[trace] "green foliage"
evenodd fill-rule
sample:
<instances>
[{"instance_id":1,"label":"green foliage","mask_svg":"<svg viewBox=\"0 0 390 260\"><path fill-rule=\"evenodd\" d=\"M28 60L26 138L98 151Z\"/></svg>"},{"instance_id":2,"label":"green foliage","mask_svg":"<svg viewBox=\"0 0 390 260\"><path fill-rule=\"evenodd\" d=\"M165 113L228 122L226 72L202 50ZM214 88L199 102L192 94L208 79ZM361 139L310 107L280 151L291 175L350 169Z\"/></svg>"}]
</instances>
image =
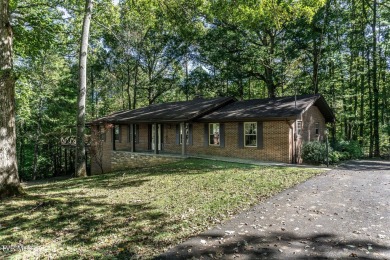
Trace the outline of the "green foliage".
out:
<instances>
[{"instance_id":1,"label":"green foliage","mask_svg":"<svg viewBox=\"0 0 390 260\"><path fill-rule=\"evenodd\" d=\"M356 140L351 144L340 143L330 155L332 162L361 157L360 145L368 153L373 142L371 137L374 118L373 76L377 79L379 102L383 106L379 113L381 154L389 154L390 118L390 89L389 72L390 42L389 9L384 1L379 1L377 13L377 38L372 40L373 2L368 1L324 0L237 1L209 0L161 0L120 0L117 5L111 0L96 0L91 27L88 72L87 120L106 115L114 111L137 108L153 103L190 99L199 94L209 97L222 96L234 96L239 99L259 98L273 95L280 96L318 92L324 95L336 115L337 122L334 126L334 138L342 140ZM11 18L14 34L14 65L17 78L16 86L18 159L23 177L55 175L53 164L40 163L48 168L34 167L34 158L47 157L45 162L55 163L48 153L44 153L44 147L63 135L74 134L75 106L77 93L78 69L77 55L81 30L84 1L66 0L10 0ZM377 75L373 75L373 57L377 57ZM373 40L377 41L377 53L373 54ZM42 173L32 173L33 169L39 169ZM39 149L34 149L37 142Z\"/></svg>"},{"instance_id":2,"label":"green foliage","mask_svg":"<svg viewBox=\"0 0 390 260\"><path fill-rule=\"evenodd\" d=\"M305 143L302 147L302 152L301 156L302 156L304 162L308 163L319 164L325 164L326 162L326 145L324 142L314 141L313 142L309 142ZM329 148L329 152L331 153L333 149Z\"/></svg>"},{"instance_id":3,"label":"green foliage","mask_svg":"<svg viewBox=\"0 0 390 260\"><path fill-rule=\"evenodd\" d=\"M332 151L329 155L329 162L333 164L336 164L343 161L348 160L348 158L349 154L345 152L336 151Z\"/></svg>"},{"instance_id":4,"label":"green foliage","mask_svg":"<svg viewBox=\"0 0 390 260\"><path fill-rule=\"evenodd\" d=\"M329 163L334 164L338 163L342 161L353 159L357 159L363 156L362 149L357 141L342 141L337 143L334 148L329 147ZM326 164L326 144L323 142L315 141L313 142L308 142L303 145L302 150L302 157L304 162L312 163L317 164Z\"/></svg>"},{"instance_id":5,"label":"green foliage","mask_svg":"<svg viewBox=\"0 0 390 260\"><path fill-rule=\"evenodd\" d=\"M234 23L242 25L246 27L255 28L261 26L264 28L268 28L281 29L287 23L300 17L304 17L310 20L316 12L325 2L325 0L305 0L293 1L289 0L275 1L268 0L262 1L246 1L248 0L230 1L219 0L217 1L212 1L209 5L209 12L219 19L228 21L230 23Z\"/></svg>"},{"instance_id":6,"label":"green foliage","mask_svg":"<svg viewBox=\"0 0 390 260\"><path fill-rule=\"evenodd\" d=\"M357 141L343 141L345 140L341 141L335 145L335 150L340 152L343 155L341 160L356 159L357 159L363 156L363 152L361 147Z\"/></svg>"}]
</instances>

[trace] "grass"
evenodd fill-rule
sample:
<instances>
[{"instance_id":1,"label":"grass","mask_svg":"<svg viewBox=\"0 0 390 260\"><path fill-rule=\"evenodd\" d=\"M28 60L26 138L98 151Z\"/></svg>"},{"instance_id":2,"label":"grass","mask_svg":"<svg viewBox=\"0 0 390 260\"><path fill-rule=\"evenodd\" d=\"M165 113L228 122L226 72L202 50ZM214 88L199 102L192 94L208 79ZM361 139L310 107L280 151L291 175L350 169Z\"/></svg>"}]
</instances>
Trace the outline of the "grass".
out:
<instances>
[{"instance_id":1,"label":"grass","mask_svg":"<svg viewBox=\"0 0 390 260\"><path fill-rule=\"evenodd\" d=\"M59 180L44 184L29 185L26 189L27 195L2 201L0 207L0 257L21 258L89 259L93 258L130 259L148 259L161 253L191 236L227 219L239 212L274 194L316 175L320 171L311 169L257 166L195 159L189 159L181 162L154 167L131 170L79 179Z\"/></svg>"}]
</instances>

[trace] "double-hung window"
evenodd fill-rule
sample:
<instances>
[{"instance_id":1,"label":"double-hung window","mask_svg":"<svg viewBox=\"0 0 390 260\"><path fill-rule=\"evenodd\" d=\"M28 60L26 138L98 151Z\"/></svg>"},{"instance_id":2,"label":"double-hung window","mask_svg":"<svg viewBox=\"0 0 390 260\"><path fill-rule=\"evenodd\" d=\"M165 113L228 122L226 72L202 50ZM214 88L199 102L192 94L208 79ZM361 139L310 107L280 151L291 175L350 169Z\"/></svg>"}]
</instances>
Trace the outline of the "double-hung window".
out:
<instances>
[{"instance_id":1,"label":"double-hung window","mask_svg":"<svg viewBox=\"0 0 390 260\"><path fill-rule=\"evenodd\" d=\"M213 145L218 146L220 145L220 124L218 123L210 123L209 126L209 145Z\"/></svg>"},{"instance_id":2,"label":"double-hung window","mask_svg":"<svg viewBox=\"0 0 390 260\"><path fill-rule=\"evenodd\" d=\"M315 124L315 135L319 135L319 124L317 121Z\"/></svg>"},{"instance_id":3,"label":"double-hung window","mask_svg":"<svg viewBox=\"0 0 390 260\"><path fill-rule=\"evenodd\" d=\"M133 124L131 128L131 126L129 126L128 131L128 141L131 142L132 142L133 138L135 143L139 143L139 124Z\"/></svg>"},{"instance_id":4,"label":"double-hung window","mask_svg":"<svg viewBox=\"0 0 390 260\"><path fill-rule=\"evenodd\" d=\"M114 137L116 141L120 141L120 127L119 125L115 125L114 132Z\"/></svg>"},{"instance_id":5,"label":"double-hung window","mask_svg":"<svg viewBox=\"0 0 390 260\"><path fill-rule=\"evenodd\" d=\"M255 122L245 122L244 125L244 141L245 147L256 147L257 145L257 123Z\"/></svg>"}]
</instances>

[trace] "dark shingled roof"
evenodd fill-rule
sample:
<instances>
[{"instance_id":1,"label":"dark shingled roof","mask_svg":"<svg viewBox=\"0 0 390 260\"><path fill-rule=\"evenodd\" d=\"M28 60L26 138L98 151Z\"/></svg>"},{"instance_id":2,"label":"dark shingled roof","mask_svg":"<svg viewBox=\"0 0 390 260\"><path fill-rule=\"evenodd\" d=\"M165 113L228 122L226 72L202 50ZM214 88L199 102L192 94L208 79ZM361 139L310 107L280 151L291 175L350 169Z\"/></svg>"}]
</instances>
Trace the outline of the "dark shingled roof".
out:
<instances>
[{"instance_id":1,"label":"dark shingled roof","mask_svg":"<svg viewBox=\"0 0 390 260\"><path fill-rule=\"evenodd\" d=\"M132 122L136 123L141 122L180 122L193 120L217 109L225 105L235 101L235 99L231 97L220 97L218 98L208 99L198 98L190 101L172 102L152 105L137 109L118 112L112 114L95 120L89 123L91 125L105 122L110 123L121 123Z\"/></svg>"},{"instance_id":2,"label":"dark shingled roof","mask_svg":"<svg viewBox=\"0 0 390 260\"><path fill-rule=\"evenodd\" d=\"M314 105L318 107L321 112L324 116L326 122L333 122L335 119L334 114L322 96L318 94L314 95L301 95L296 97L296 103L294 96L275 98L257 99L234 102L202 117L198 119L203 122L220 121L236 121L259 120L270 120L291 119L295 119L296 116L307 110L310 106Z\"/></svg>"},{"instance_id":3,"label":"dark shingled roof","mask_svg":"<svg viewBox=\"0 0 390 260\"><path fill-rule=\"evenodd\" d=\"M89 125L97 124L105 122L118 124L122 123L161 122L177 122L190 121L211 122L261 120L263 121L268 120L294 119L313 105L317 107L323 115L326 122L335 122L335 116L323 97L318 94L314 95L301 95L296 97L296 103L294 96L276 98L258 99L238 101L231 97L224 97L209 99L200 98L189 101L174 102L151 105L143 108L118 112L112 114L95 120L89 123Z\"/></svg>"}]
</instances>

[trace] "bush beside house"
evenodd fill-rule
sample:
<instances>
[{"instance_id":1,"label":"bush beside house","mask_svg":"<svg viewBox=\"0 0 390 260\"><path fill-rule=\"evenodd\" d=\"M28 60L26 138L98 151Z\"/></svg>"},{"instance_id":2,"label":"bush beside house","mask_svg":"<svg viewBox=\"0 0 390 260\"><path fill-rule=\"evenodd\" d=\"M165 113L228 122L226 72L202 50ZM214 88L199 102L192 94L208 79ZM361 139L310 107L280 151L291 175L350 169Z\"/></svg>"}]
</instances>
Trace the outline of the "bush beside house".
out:
<instances>
[{"instance_id":1,"label":"bush beside house","mask_svg":"<svg viewBox=\"0 0 390 260\"><path fill-rule=\"evenodd\" d=\"M353 159L357 159L363 156L362 150L357 141L341 141L335 145L334 144L334 148L329 147L329 163L334 164L338 163L342 161ZM312 142L308 142L303 145L302 150L302 155L303 161L307 163L320 164L326 164L326 145L324 142L314 141Z\"/></svg>"}]
</instances>

